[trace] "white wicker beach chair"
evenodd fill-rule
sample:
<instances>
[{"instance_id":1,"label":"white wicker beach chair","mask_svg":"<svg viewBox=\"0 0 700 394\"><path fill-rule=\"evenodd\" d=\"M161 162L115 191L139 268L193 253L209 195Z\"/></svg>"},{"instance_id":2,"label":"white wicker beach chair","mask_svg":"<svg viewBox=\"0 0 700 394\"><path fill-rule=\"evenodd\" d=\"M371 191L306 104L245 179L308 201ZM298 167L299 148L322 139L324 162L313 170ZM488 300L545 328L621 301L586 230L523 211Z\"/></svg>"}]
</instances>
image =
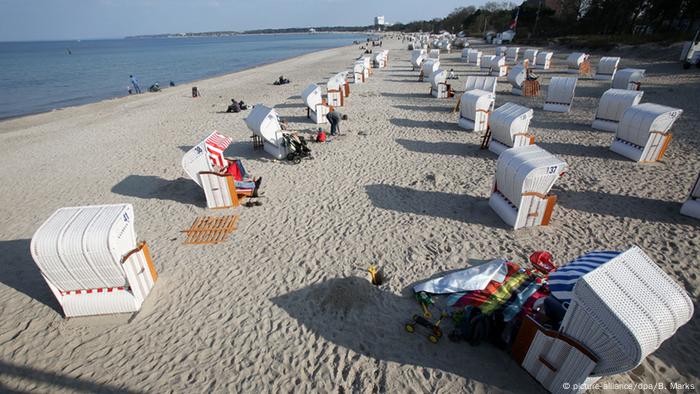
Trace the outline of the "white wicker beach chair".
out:
<instances>
[{"instance_id":1,"label":"white wicker beach chair","mask_svg":"<svg viewBox=\"0 0 700 394\"><path fill-rule=\"evenodd\" d=\"M411 62L414 70L421 67L422 62L427 58L427 52L423 49L416 49L418 50L413 50L411 54Z\"/></svg>"},{"instance_id":2,"label":"white wicker beach chair","mask_svg":"<svg viewBox=\"0 0 700 394\"><path fill-rule=\"evenodd\" d=\"M680 213L687 216L697 218L695 219L700 219L700 174L699 174L690 190L689 196L687 200L682 206Z\"/></svg>"},{"instance_id":3,"label":"white wicker beach chair","mask_svg":"<svg viewBox=\"0 0 700 394\"><path fill-rule=\"evenodd\" d=\"M495 52L496 56L506 56L506 52L508 48L504 46L500 46L496 48Z\"/></svg>"},{"instance_id":4,"label":"white wicker beach chair","mask_svg":"<svg viewBox=\"0 0 700 394\"><path fill-rule=\"evenodd\" d=\"M327 90L327 101L328 105L336 107L340 107L344 106L345 100L345 88L346 90L345 80L344 76L338 75L333 75L328 81L326 86Z\"/></svg>"},{"instance_id":5,"label":"white wicker beach chair","mask_svg":"<svg viewBox=\"0 0 700 394\"><path fill-rule=\"evenodd\" d=\"M555 182L568 167L567 163L536 145L527 145L504 150L500 155L497 162L497 169L493 184L493 191L489 200L489 205L500 216L503 221L515 229L548 224L556 202L556 196L548 194Z\"/></svg>"},{"instance_id":6,"label":"white wicker beach chair","mask_svg":"<svg viewBox=\"0 0 700 394\"><path fill-rule=\"evenodd\" d=\"M601 97L597 111L592 124L593 129L615 132L625 110L631 106L639 104L643 95L643 91L637 91L617 89L608 89Z\"/></svg>"},{"instance_id":7,"label":"white wicker beach chair","mask_svg":"<svg viewBox=\"0 0 700 394\"><path fill-rule=\"evenodd\" d=\"M469 49L467 55L467 64L471 66L480 67L481 62L482 52L474 49Z\"/></svg>"},{"instance_id":8,"label":"white wicker beach chair","mask_svg":"<svg viewBox=\"0 0 700 394\"><path fill-rule=\"evenodd\" d=\"M440 66L440 61L436 59L430 58L428 58L423 62L421 70L423 79L427 78L429 79L435 71L439 70Z\"/></svg>"},{"instance_id":9,"label":"white wicker beach chair","mask_svg":"<svg viewBox=\"0 0 700 394\"><path fill-rule=\"evenodd\" d=\"M353 83L358 84L364 83L365 81L364 62L360 60L357 60L353 65L352 73L353 77Z\"/></svg>"},{"instance_id":10,"label":"white wicker beach chair","mask_svg":"<svg viewBox=\"0 0 700 394\"><path fill-rule=\"evenodd\" d=\"M517 65L512 67L508 73L508 80L512 86L511 93L515 95L522 96L523 94L523 84L525 83L527 75L527 69L522 65Z\"/></svg>"},{"instance_id":11,"label":"white wicker beach chair","mask_svg":"<svg viewBox=\"0 0 700 394\"><path fill-rule=\"evenodd\" d=\"M488 76L467 76L465 84L465 91L468 91L476 89L482 90L490 92L495 96L497 84L497 78Z\"/></svg>"},{"instance_id":12,"label":"white wicker beach chair","mask_svg":"<svg viewBox=\"0 0 700 394\"><path fill-rule=\"evenodd\" d=\"M494 55L483 55L482 54L480 67L482 72L489 72L492 65L493 59L494 61L497 57Z\"/></svg>"},{"instance_id":13,"label":"white wicker beach chair","mask_svg":"<svg viewBox=\"0 0 700 394\"><path fill-rule=\"evenodd\" d=\"M440 69L433 73L430 79L431 85L430 94L437 98L446 98L450 97L451 91L451 86L447 82L447 71Z\"/></svg>"},{"instance_id":14,"label":"white wicker beach chair","mask_svg":"<svg viewBox=\"0 0 700 394\"><path fill-rule=\"evenodd\" d=\"M592 376L604 376L627 372L636 367L693 316L693 304L687 293L646 255L640 248L635 246L584 275L577 281L573 291L573 296L559 330L564 334L579 341L596 355L598 362L591 372Z\"/></svg>"},{"instance_id":15,"label":"white wicker beach chair","mask_svg":"<svg viewBox=\"0 0 700 394\"><path fill-rule=\"evenodd\" d=\"M653 162L661 160L671 140L670 128L683 112L682 110L651 103L645 103L629 107L625 110L619 123L610 150L638 162Z\"/></svg>"},{"instance_id":16,"label":"white wicker beach chair","mask_svg":"<svg viewBox=\"0 0 700 394\"><path fill-rule=\"evenodd\" d=\"M626 68L616 72L613 78L611 87L615 89L641 90L641 82L645 74L645 70L643 69Z\"/></svg>"},{"instance_id":17,"label":"white wicker beach chair","mask_svg":"<svg viewBox=\"0 0 700 394\"><path fill-rule=\"evenodd\" d=\"M492 92L478 89L473 89L466 92L462 95L458 104L459 108L460 117L458 122L459 126L467 130L472 130L478 132L487 130L489 114L494 104L495 98Z\"/></svg>"},{"instance_id":18,"label":"white wicker beach chair","mask_svg":"<svg viewBox=\"0 0 700 394\"><path fill-rule=\"evenodd\" d=\"M134 211L131 204L116 204L65 208L58 209L41 225L32 238L30 248L32 257L49 287L61 306L66 317L137 312L140 308L158 279L146 242L138 243L134 225Z\"/></svg>"},{"instance_id":19,"label":"white wicker beach chair","mask_svg":"<svg viewBox=\"0 0 700 394\"><path fill-rule=\"evenodd\" d=\"M523 54L523 60L527 60L529 62L529 66L531 67L535 67L537 62L537 58L538 50L536 49L526 49Z\"/></svg>"},{"instance_id":20,"label":"white wicker beach chair","mask_svg":"<svg viewBox=\"0 0 700 394\"><path fill-rule=\"evenodd\" d=\"M532 109L509 102L508 102L493 111L489 117L490 138L486 142L489 150L499 155L505 150L511 148L534 144L534 135L528 132L530 120L532 119L534 112Z\"/></svg>"},{"instance_id":21,"label":"white wicker beach chair","mask_svg":"<svg viewBox=\"0 0 700 394\"><path fill-rule=\"evenodd\" d=\"M279 121L279 117L275 110L260 104L256 104L252 109L245 121L247 126L253 133L253 135L261 138L263 142L263 150L277 159L287 158L288 151L284 141L283 133Z\"/></svg>"},{"instance_id":22,"label":"white wicker beach chair","mask_svg":"<svg viewBox=\"0 0 700 394\"><path fill-rule=\"evenodd\" d=\"M429 57L433 59L439 59L440 57L440 50L438 49L431 49L429 53Z\"/></svg>"},{"instance_id":23,"label":"white wicker beach chair","mask_svg":"<svg viewBox=\"0 0 700 394\"><path fill-rule=\"evenodd\" d=\"M539 69L548 70L551 66L551 60L553 56L553 52L538 52L536 59L535 67Z\"/></svg>"},{"instance_id":24,"label":"white wicker beach chair","mask_svg":"<svg viewBox=\"0 0 700 394\"><path fill-rule=\"evenodd\" d=\"M567 66L567 72L573 74L577 74L586 75L590 73L589 54L575 52L569 55L566 60Z\"/></svg>"},{"instance_id":25,"label":"white wicker beach chair","mask_svg":"<svg viewBox=\"0 0 700 394\"><path fill-rule=\"evenodd\" d=\"M601 57L594 78L597 80L612 80L616 72L620 61L620 57Z\"/></svg>"},{"instance_id":26,"label":"white wicker beach chair","mask_svg":"<svg viewBox=\"0 0 700 394\"><path fill-rule=\"evenodd\" d=\"M314 123L319 124L327 123L326 115L331 111L331 107L326 102L323 98L320 87L312 83L300 94L307 107L307 117L311 119Z\"/></svg>"},{"instance_id":27,"label":"white wicker beach chair","mask_svg":"<svg viewBox=\"0 0 700 394\"><path fill-rule=\"evenodd\" d=\"M518 61L520 48L518 47L508 47L506 50L505 56L506 58L506 62L510 64L516 64Z\"/></svg>"},{"instance_id":28,"label":"white wicker beach chair","mask_svg":"<svg viewBox=\"0 0 700 394\"><path fill-rule=\"evenodd\" d=\"M574 96L577 82L577 77L552 77L547 90L547 96L543 108L546 111L567 113L570 111Z\"/></svg>"}]
</instances>

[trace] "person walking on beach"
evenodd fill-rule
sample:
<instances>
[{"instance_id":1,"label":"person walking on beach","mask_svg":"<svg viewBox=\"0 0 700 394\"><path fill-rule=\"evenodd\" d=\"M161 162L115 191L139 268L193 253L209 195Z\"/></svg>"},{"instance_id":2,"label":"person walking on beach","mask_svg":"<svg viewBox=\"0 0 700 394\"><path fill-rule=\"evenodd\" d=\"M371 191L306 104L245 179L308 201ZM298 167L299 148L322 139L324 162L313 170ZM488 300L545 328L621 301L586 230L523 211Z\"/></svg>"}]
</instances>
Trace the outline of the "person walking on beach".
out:
<instances>
[{"instance_id":1,"label":"person walking on beach","mask_svg":"<svg viewBox=\"0 0 700 394\"><path fill-rule=\"evenodd\" d=\"M348 119L347 115L339 113L338 111L332 111L327 114L326 117L330 124L331 128L330 135L334 136L340 133L340 127L341 120L346 120Z\"/></svg>"},{"instance_id":2,"label":"person walking on beach","mask_svg":"<svg viewBox=\"0 0 700 394\"><path fill-rule=\"evenodd\" d=\"M130 75L130 81L134 88L134 92L138 94L142 93L142 92L138 83L138 80L132 75Z\"/></svg>"}]
</instances>

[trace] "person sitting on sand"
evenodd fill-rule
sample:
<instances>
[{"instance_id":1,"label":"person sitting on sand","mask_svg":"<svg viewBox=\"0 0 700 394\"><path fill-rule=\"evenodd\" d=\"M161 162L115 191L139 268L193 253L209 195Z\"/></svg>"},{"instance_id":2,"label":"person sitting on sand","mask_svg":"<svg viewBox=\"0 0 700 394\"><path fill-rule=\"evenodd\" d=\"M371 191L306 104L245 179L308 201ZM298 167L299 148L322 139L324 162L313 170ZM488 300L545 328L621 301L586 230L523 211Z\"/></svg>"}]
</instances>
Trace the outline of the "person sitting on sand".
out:
<instances>
[{"instance_id":1,"label":"person sitting on sand","mask_svg":"<svg viewBox=\"0 0 700 394\"><path fill-rule=\"evenodd\" d=\"M326 118L329 122L331 126L330 135L334 136L340 133L340 126L341 120L346 120L348 119L347 115L339 113L338 111L334 111L327 113Z\"/></svg>"},{"instance_id":2,"label":"person sitting on sand","mask_svg":"<svg viewBox=\"0 0 700 394\"><path fill-rule=\"evenodd\" d=\"M238 104L239 104L239 108L242 110L247 110L249 108L247 104L246 105L242 99Z\"/></svg>"},{"instance_id":3,"label":"person sitting on sand","mask_svg":"<svg viewBox=\"0 0 700 394\"><path fill-rule=\"evenodd\" d=\"M283 77L285 76L280 76L277 81L273 82L274 83L272 84L277 86L286 84L290 83L290 80L285 78Z\"/></svg>"},{"instance_id":4,"label":"person sitting on sand","mask_svg":"<svg viewBox=\"0 0 700 394\"><path fill-rule=\"evenodd\" d=\"M450 69L449 72L447 79L458 79L458 76L455 74L454 69Z\"/></svg>"},{"instance_id":5,"label":"person sitting on sand","mask_svg":"<svg viewBox=\"0 0 700 394\"><path fill-rule=\"evenodd\" d=\"M149 91L152 92L159 92L161 90L158 83L155 83L149 87Z\"/></svg>"},{"instance_id":6,"label":"person sitting on sand","mask_svg":"<svg viewBox=\"0 0 700 394\"><path fill-rule=\"evenodd\" d=\"M239 102L234 99L231 99L232 104L229 105L226 111L228 113L237 113L241 111L241 107L239 103Z\"/></svg>"}]
</instances>

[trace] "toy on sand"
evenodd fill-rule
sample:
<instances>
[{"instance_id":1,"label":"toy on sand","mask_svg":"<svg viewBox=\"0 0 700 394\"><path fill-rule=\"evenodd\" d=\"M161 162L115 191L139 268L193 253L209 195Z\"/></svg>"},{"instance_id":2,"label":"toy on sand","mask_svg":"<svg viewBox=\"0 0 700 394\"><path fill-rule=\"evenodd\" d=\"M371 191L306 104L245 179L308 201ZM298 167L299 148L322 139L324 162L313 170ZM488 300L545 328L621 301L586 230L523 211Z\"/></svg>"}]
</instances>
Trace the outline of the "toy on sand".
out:
<instances>
[{"instance_id":1,"label":"toy on sand","mask_svg":"<svg viewBox=\"0 0 700 394\"><path fill-rule=\"evenodd\" d=\"M428 340L434 344L438 342L442 336L442 331L440 327L440 323L442 319L442 316L437 322L433 323L429 320L416 314L414 314L411 321L410 321L405 324L405 330L410 333L415 332L416 326L425 327L430 333L428 336Z\"/></svg>"}]
</instances>

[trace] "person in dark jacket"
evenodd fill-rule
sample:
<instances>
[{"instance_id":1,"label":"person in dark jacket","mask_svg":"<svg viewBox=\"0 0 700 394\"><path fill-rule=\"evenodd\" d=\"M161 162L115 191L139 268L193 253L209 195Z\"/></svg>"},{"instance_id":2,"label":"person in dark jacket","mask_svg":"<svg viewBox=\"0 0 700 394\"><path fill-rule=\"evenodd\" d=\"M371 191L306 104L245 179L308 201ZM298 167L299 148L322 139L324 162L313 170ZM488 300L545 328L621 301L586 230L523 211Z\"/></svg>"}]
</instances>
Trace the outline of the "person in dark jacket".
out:
<instances>
[{"instance_id":1,"label":"person in dark jacket","mask_svg":"<svg viewBox=\"0 0 700 394\"><path fill-rule=\"evenodd\" d=\"M338 111L334 111L327 113L326 118L329 122L331 126L330 135L334 136L340 133L340 127L341 120L346 120L348 119L347 115L339 113Z\"/></svg>"}]
</instances>

